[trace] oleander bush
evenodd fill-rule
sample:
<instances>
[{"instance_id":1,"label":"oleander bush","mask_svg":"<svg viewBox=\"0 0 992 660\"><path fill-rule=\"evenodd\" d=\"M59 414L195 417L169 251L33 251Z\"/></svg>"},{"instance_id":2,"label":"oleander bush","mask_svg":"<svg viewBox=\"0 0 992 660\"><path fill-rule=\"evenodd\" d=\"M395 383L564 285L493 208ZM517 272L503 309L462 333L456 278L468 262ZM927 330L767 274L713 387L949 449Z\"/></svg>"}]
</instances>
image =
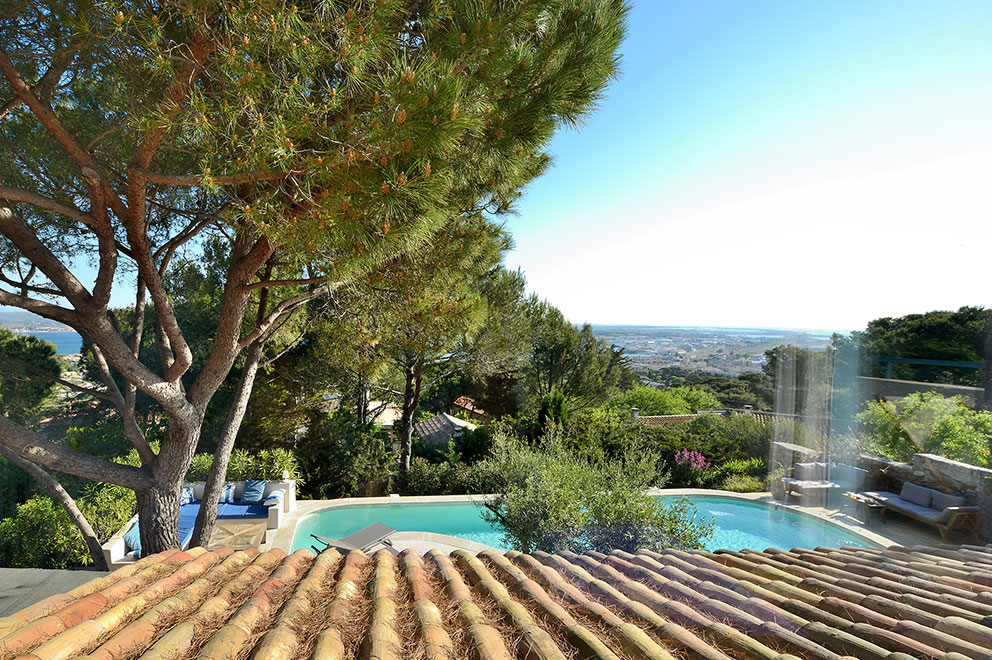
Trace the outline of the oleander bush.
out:
<instances>
[{"instance_id":1,"label":"oleander bush","mask_svg":"<svg viewBox=\"0 0 992 660\"><path fill-rule=\"evenodd\" d=\"M251 452L243 449L236 450L231 454L226 476L227 481L242 481L248 479L260 479L268 481L280 481L285 470L290 474L289 478L297 480L299 486L305 482L299 462L294 452L286 449L277 448ZM214 456L208 453L195 454L185 480L191 482L205 481Z\"/></svg>"},{"instance_id":2,"label":"oleander bush","mask_svg":"<svg viewBox=\"0 0 992 660\"><path fill-rule=\"evenodd\" d=\"M16 507L16 515L0 520L0 566L7 567L65 569L88 565L92 562L88 549L79 530L62 507L47 496L37 495Z\"/></svg>"}]
</instances>

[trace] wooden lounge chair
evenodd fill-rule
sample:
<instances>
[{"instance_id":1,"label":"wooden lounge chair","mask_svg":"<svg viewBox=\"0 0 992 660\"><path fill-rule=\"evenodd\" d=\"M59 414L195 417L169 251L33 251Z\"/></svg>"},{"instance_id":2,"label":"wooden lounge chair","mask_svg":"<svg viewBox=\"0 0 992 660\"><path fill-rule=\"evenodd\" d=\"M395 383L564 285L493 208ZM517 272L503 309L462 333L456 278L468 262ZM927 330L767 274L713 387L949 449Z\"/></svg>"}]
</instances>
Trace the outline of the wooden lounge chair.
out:
<instances>
[{"instance_id":1,"label":"wooden lounge chair","mask_svg":"<svg viewBox=\"0 0 992 660\"><path fill-rule=\"evenodd\" d=\"M324 549L332 547L336 549L345 551L358 550L365 552L380 544L395 555L399 552L394 548L388 538L392 534L397 530L381 523L376 522L361 529L341 539L337 539L310 534L313 538L325 545ZM317 553L322 552L316 546L312 546Z\"/></svg>"}]
</instances>

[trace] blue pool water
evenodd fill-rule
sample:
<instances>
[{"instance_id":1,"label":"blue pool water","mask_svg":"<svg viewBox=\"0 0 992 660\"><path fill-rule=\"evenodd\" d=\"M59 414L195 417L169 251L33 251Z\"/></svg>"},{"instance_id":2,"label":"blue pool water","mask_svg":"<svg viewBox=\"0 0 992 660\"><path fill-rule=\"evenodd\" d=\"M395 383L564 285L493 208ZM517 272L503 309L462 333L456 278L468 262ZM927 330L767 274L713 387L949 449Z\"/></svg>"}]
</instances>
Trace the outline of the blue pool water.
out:
<instances>
[{"instance_id":1,"label":"blue pool water","mask_svg":"<svg viewBox=\"0 0 992 660\"><path fill-rule=\"evenodd\" d=\"M738 550L745 548L763 550L769 547L783 548L824 546L837 547L845 545L868 547L873 545L837 525L812 518L790 510L756 502L718 496L691 496L699 514L714 518L714 534L704 543L707 550L725 549ZM309 548L313 541L311 533L340 539L374 522L381 522L400 531L425 531L455 536L502 549L510 549L510 544L481 518L478 507L472 503L439 504L423 503L402 504L350 505L325 509L308 516L301 521L295 534L293 549ZM672 496L661 496L662 501L667 503L679 498Z\"/></svg>"},{"instance_id":2,"label":"blue pool water","mask_svg":"<svg viewBox=\"0 0 992 660\"><path fill-rule=\"evenodd\" d=\"M788 549L795 547L813 548L817 546L838 547L845 545L861 547L874 547L876 545L849 532L843 527L798 513L792 510L758 502L718 496L691 496L700 515L713 517L714 523L714 533L705 543L705 550L727 549L738 550L745 548L763 550L769 547ZM664 502L675 501L676 497L662 496Z\"/></svg>"},{"instance_id":3,"label":"blue pool water","mask_svg":"<svg viewBox=\"0 0 992 660\"><path fill-rule=\"evenodd\" d=\"M315 542L310 535L315 534L339 539L375 522L380 522L399 531L425 531L454 536L503 549L510 549L502 540L502 534L494 530L480 517L478 507L472 503L439 504L427 503L408 504L350 505L321 510L304 518L298 526L294 536L293 549L308 548Z\"/></svg>"}]
</instances>

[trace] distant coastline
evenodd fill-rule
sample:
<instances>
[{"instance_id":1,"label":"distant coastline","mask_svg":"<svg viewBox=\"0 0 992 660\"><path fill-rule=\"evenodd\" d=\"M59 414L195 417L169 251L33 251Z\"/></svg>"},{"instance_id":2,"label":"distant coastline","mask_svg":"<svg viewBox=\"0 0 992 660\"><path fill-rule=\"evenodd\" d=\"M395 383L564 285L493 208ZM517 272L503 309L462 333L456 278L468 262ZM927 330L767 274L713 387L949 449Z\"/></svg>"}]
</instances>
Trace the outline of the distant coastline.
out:
<instances>
[{"instance_id":1,"label":"distant coastline","mask_svg":"<svg viewBox=\"0 0 992 660\"><path fill-rule=\"evenodd\" d=\"M655 356L654 351L642 353L634 347L641 342L632 339L648 340L649 345L673 343L677 344L689 338L684 335L695 336L699 339L706 338L718 344L728 343L763 344L771 340L810 346L827 343L834 332L848 334L844 331L801 329L694 326L662 326L603 324L592 324L596 334L628 349L628 358L650 358ZM55 345L57 355L69 355L81 353L82 339L80 335L66 326L23 312L0 312L0 325L18 334L30 334ZM684 355L674 361L671 356L662 362L682 362ZM751 355L749 361L754 365L757 355Z\"/></svg>"},{"instance_id":2,"label":"distant coastline","mask_svg":"<svg viewBox=\"0 0 992 660\"><path fill-rule=\"evenodd\" d=\"M56 349L56 354L61 355L72 355L81 353L82 341L82 337L76 332L69 330L33 330L11 329L15 334L32 335L42 340L53 344Z\"/></svg>"}]
</instances>

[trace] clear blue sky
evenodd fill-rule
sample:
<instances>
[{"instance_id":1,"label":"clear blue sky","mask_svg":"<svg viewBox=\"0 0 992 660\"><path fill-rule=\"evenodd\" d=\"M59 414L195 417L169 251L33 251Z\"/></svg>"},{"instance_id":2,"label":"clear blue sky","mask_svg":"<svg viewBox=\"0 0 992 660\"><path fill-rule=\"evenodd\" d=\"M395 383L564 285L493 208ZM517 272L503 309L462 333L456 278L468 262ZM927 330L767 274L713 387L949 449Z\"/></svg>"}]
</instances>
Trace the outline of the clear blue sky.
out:
<instances>
[{"instance_id":1,"label":"clear blue sky","mask_svg":"<svg viewBox=\"0 0 992 660\"><path fill-rule=\"evenodd\" d=\"M556 167L529 187L509 225L517 246L507 263L524 269L531 289L560 307L574 322L860 329L871 318L992 302L989 268L992 210L992 2L850 1L635 1L623 54L622 76L582 131L559 133L552 146Z\"/></svg>"},{"instance_id":2,"label":"clear blue sky","mask_svg":"<svg viewBox=\"0 0 992 660\"><path fill-rule=\"evenodd\" d=\"M634 0L628 38L623 47L622 76L581 132L561 132L551 146L557 165L529 187L509 225L517 245L507 264L524 269L531 289L560 307L573 322L657 325L693 325L857 329L873 318L971 305L992 306L990 263L992 236L992 1L848 0ZM128 285L117 290L113 304L131 304ZM80 266L82 278L91 279L92 269Z\"/></svg>"}]
</instances>

